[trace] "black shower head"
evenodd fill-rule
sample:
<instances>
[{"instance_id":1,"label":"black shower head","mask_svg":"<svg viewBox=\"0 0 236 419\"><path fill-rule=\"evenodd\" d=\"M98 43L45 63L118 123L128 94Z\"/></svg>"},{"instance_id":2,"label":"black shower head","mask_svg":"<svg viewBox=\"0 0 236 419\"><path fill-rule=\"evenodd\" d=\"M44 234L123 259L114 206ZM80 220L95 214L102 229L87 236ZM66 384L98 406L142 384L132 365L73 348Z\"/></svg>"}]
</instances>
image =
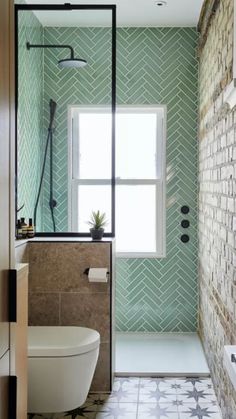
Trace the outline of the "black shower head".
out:
<instances>
[{"instance_id":1,"label":"black shower head","mask_svg":"<svg viewBox=\"0 0 236 419\"><path fill-rule=\"evenodd\" d=\"M77 58L74 57L74 52L73 48L69 45L51 45L35 44L31 44L27 41L26 46L29 51L32 48L65 48L70 49L70 57L65 59L60 60L59 59L58 64L60 68L81 68L87 65L87 61L83 59Z\"/></svg>"}]
</instances>

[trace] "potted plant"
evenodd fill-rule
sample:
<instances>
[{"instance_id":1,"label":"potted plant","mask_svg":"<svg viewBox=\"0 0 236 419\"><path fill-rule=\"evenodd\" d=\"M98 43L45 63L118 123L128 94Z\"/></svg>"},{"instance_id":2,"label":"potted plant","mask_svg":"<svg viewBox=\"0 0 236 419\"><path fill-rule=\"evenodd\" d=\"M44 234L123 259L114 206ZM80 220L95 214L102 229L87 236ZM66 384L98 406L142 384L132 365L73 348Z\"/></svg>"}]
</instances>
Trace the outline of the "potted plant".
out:
<instances>
[{"instance_id":1,"label":"potted plant","mask_svg":"<svg viewBox=\"0 0 236 419\"><path fill-rule=\"evenodd\" d=\"M98 209L98 211L92 211L90 221L88 221L88 223L91 227L90 230L91 236L93 240L101 240L103 236L104 232L104 228L103 227L107 224L106 215L105 213L101 213Z\"/></svg>"}]
</instances>

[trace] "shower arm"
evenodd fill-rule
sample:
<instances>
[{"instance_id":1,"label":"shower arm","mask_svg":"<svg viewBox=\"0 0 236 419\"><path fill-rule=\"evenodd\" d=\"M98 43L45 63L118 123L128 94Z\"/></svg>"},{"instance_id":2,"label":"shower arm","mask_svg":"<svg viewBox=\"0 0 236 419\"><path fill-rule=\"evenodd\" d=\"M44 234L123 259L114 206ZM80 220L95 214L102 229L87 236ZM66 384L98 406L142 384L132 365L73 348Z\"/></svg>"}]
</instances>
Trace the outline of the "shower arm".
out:
<instances>
[{"instance_id":1,"label":"shower arm","mask_svg":"<svg viewBox=\"0 0 236 419\"><path fill-rule=\"evenodd\" d=\"M69 45L51 45L35 44L31 44L28 42L27 41L26 46L29 51L32 48L65 48L70 49L71 55L70 59L74 59L74 52L73 48Z\"/></svg>"}]
</instances>

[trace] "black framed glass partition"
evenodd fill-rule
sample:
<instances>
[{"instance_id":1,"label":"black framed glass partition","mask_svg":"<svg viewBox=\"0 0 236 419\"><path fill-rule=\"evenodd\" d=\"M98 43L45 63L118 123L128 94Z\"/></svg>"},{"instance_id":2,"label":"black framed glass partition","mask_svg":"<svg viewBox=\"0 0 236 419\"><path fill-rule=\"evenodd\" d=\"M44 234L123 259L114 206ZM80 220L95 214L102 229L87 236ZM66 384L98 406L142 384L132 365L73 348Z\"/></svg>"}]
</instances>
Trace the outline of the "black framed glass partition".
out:
<instances>
[{"instance_id":1,"label":"black framed glass partition","mask_svg":"<svg viewBox=\"0 0 236 419\"><path fill-rule=\"evenodd\" d=\"M92 211L99 211L106 214L107 223L104 236L115 236L115 120L116 98L116 5L39 5L21 4L15 6L16 46L16 220L20 218L32 218L36 228L36 234L41 236L90 236L88 223Z\"/></svg>"}]
</instances>

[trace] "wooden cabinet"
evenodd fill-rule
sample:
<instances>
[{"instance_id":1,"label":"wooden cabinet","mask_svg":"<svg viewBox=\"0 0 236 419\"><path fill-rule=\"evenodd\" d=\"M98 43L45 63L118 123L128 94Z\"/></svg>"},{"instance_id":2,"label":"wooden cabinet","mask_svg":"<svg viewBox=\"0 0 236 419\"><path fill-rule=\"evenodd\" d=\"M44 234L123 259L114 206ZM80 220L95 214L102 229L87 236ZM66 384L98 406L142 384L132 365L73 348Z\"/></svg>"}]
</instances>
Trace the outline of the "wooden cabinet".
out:
<instances>
[{"instance_id":1,"label":"wooden cabinet","mask_svg":"<svg viewBox=\"0 0 236 419\"><path fill-rule=\"evenodd\" d=\"M10 206L11 186L11 170L12 166L10 160L10 141L14 123L12 123L12 112L14 109L14 96L13 69L12 62L14 33L12 33L13 17L13 10L14 0L1 0L0 5L0 217L1 221L0 234L0 419L7 419L8 415L9 360L10 352L8 309L8 277L11 259L10 244L12 212L14 213L13 206L11 211Z\"/></svg>"},{"instance_id":2,"label":"wooden cabinet","mask_svg":"<svg viewBox=\"0 0 236 419\"><path fill-rule=\"evenodd\" d=\"M9 378L9 351L7 351L4 356L0 359L0 418L2 419L6 419L8 416L8 398Z\"/></svg>"},{"instance_id":3,"label":"wooden cabinet","mask_svg":"<svg viewBox=\"0 0 236 419\"><path fill-rule=\"evenodd\" d=\"M10 324L10 339L11 357L10 355L11 375L17 376L17 398L16 403L17 419L26 419L27 415L27 341L28 319L28 264L18 264L16 271L16 322Z\"/></svg>"}]
</instances>

